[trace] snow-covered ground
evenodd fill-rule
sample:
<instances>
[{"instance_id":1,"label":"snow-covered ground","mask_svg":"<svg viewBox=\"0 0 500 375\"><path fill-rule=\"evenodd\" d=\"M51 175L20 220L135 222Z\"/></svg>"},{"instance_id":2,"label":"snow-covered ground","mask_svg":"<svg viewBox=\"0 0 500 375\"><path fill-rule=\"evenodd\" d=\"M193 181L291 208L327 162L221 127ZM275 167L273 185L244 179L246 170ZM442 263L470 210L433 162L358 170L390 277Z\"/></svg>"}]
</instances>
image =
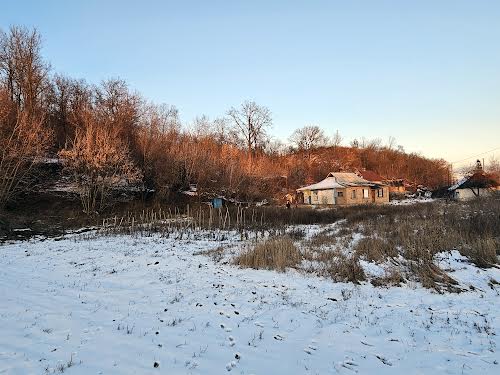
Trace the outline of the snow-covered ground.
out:
<instances>
[{"instance_id":1,"label":"snow-covered ground","mask_svg":"<svg viewBox=\"0 0 500 375\"><path fill-rule=\"evenodd\" d=\"M500 280L499 269L478 270L454 252L440 255L439 264L470 291L457 294L438 294L413 283L402 287L376 288L367 283L360 285L339 283L294 271L280 273L239 268L229 264L216 263L210 256L195 254L222 246L230 249L238 246L237 235L222 242L202 238L177 240L173 238L124 236L91 238L74 235L61 240L35 240L0 246L0 374L39 374L50 373L87 374L285 374L498 374L500 370L498 349L499 341L499 288L491 279Z\"/></svg>"},{"instance_id":2,"label":"snow-covered ground","mask_svg":"<svg viewBox=\"0 0 500 375\"><path fill-rule=\"evenodd\" d=\"M436 199L428 197L415 197L411 198L408 198L392 200L388 204L395 205L411 205L421 203L431 203L435 201L436 201Z\"/></svg>"}]
</instances>

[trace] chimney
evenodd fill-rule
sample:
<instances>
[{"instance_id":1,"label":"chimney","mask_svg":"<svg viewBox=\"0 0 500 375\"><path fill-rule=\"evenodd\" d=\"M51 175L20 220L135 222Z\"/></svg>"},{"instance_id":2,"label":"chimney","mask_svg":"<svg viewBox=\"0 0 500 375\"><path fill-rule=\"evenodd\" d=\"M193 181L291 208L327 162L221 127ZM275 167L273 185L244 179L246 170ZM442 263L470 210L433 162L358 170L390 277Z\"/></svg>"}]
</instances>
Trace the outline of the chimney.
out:
<instances>
[{"instance_id":1,"label":"chimney","mask_svg":"<svg viewBox=\"0 0 500 375\"><path fill-rule=\"evenodd\" d=\"M476 161L476 165L475 172L481 172L483 171L483 167L481 161L479 159Z\"/></svg>"}]
</instances>

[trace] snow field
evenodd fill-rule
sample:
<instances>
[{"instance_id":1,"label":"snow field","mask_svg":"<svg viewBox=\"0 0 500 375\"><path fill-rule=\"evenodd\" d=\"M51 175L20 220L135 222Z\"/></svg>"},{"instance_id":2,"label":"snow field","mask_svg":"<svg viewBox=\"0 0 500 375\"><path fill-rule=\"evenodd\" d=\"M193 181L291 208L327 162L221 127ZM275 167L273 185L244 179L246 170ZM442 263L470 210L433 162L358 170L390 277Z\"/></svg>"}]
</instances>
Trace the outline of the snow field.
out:
<instances>
[{"instance_id":1,"label":"snow field","mask_svg":"<svg viewBox=\"0 0 500 375\"><path fill-rule=\"evenodd\" d=\"M402 287L376 288L367 283L359 285L340 283L291 270L285 273L237 268L231 264L215 263L209 257L195 254L222 246L230 253L241 245L237 235L229 235L229 239L221 242L201 238L180 240L155 236L141 238L126 236L92 238L73 236L58 240L21 242L0 246L0 374L40 374L49 373L88 374L337 374L478 374L495 374L499 372L498 335L499 288L492 280L500 280L500 271L496 269L481 270L471 265L456 252L442 253L437 261L470 292L455 294L438 294L412 283Z\"/></svg>"}]
</instances>

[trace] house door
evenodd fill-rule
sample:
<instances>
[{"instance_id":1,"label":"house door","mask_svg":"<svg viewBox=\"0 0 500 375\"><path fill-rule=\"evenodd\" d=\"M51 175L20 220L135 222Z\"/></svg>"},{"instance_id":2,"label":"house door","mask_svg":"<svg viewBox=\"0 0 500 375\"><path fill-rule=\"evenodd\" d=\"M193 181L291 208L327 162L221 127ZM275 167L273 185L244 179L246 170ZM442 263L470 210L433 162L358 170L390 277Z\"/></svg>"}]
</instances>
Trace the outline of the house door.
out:
<instances>
[{"instance_id":1,"label":"house door","mask_svg":"<svg viewBox=\"0 0 500 375\"><path fill-rule=\"evenodd\" d=\"M308 197L308 204L312 204L312 198L310 194Z\"/></svg>"}]
</instances>

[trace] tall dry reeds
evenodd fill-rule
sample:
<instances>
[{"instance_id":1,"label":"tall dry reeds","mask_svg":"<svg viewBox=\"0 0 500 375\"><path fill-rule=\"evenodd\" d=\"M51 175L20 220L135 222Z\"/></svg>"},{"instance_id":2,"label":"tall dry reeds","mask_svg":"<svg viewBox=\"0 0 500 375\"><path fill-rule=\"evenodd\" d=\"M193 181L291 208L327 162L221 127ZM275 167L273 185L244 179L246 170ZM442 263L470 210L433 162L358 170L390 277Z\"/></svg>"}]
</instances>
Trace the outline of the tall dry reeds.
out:
<instances>
[{"instance_id":1,"label":"tall dry reeds","mask_svg":"<svg viewBox=\"0 0 500 375\"><path fill-rule=\"evenodd\" d=\"M246 250L235 259L235 263L243 267L259 269L277 270L283 272L286 268L298 266L302 260L302 256L300 252L289 237L278 237L266 240Z\"/></svg>"}]
</instances>

